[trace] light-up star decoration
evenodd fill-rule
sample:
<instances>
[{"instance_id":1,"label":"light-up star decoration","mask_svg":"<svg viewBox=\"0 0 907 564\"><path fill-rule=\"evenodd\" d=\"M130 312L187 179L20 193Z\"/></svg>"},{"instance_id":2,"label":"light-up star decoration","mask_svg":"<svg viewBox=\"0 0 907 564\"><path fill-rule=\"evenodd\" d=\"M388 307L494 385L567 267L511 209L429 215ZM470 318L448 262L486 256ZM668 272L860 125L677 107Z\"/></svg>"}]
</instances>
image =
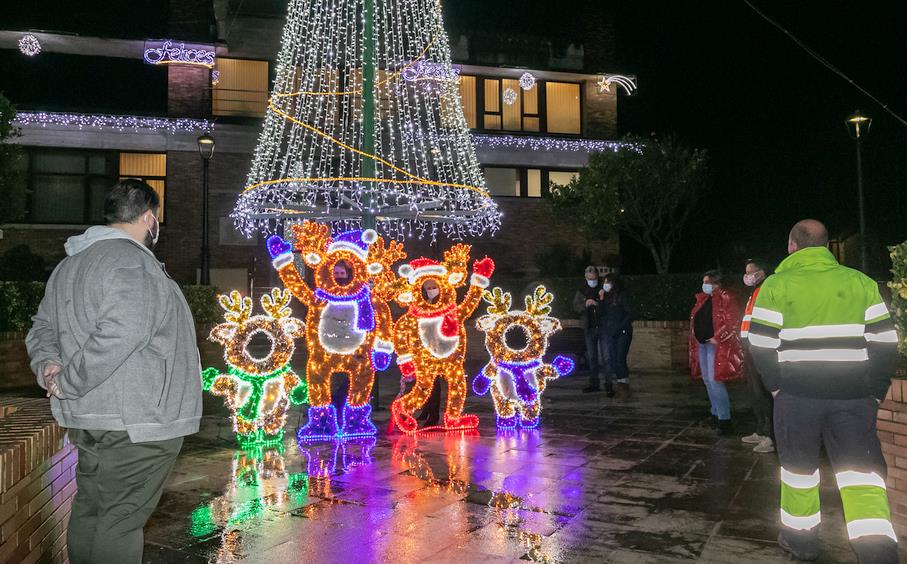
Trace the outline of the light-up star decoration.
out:
<instances>
[{"instance_id":1,"label":"light-up star decoration","mask_svg":"<svg viewBox=\"0 0 907 564\"><path fill-rule=\"evenodd\" d=\"M546 386L546 381L570 374L574 367L573 360L559 355L549 364L542 362L548 346L548 336L562 328L559 320L549 316L553 295L540 285L525 300L525 311L511 311L511 295L498 287L484 293L483 298L489 304L488 313L477 320L477 328L486 333L485 344L491 359L473 382L473 390L479 395L484 395L490 388L497 415L497 425L499 429L510 429L520 426L524 428L535 428L539 425L541 406L541 395Z\"/></svg>"},{"instance_id":2,"label":"light-up star decoration","mask_svg":"<svg viewBox=\"0 0 907 564\"><path fill-rule=\"evenodd\" d=\"M615 84L621 87L627 95L634 95L637 89L636 81L635 77L630 77L618 74L613 74L609 75L603 75L597 84L599 88L600 93L611 92L611 85Z\"/></svg>"},{"instance_id":3,"label":"light-up star decoration","mask_svg":"<svg viewBox=\"0 0 907 564\"><path fill-rule=\"evenodd\" d=\"M31 34L27 34L19 39L18 44L20 52L28 56L34 56L40 53L42 48L40 42L37 37Z\"/></svg>"},{"instance_id":4,"label":"light-up star decoration","mask_svg":"<svg viewBox=\"0 0 907 564\"><path fill-rule=\"evenodd\" d=\"M271 294L262 295L261 304L267 315L251 316L253 307L251 298L241 296L239 292L219 296L219 302L225 310L225 323L219 324L211 331L210 339L225 347L225 361L228 367L227 374L222 374L216 367L203 370L203 388L214 394L223 397L232 414L234 428L239 443L245 447L280 443L290 404L301 404L307 402L307 387L294 372L289 363L295 350L294 340L304 335L304 323L292 316L288 305L291 298L290 291L273 288ZM263 357L254 355L249 346L253 338L261 334L270 341L270 351Z\"/></svg>"}]
</instances>

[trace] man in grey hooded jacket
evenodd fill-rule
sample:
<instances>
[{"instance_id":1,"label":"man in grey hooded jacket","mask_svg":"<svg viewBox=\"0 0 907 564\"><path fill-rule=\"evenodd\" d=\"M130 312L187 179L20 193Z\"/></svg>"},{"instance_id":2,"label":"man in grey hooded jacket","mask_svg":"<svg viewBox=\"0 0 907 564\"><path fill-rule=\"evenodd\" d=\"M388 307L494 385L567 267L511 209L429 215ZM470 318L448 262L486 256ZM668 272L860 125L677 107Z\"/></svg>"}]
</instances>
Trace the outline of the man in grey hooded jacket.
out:
<instances>
[{"instance_id":1,"label":"man in grey hooded jacket","mask_svg":"<svg viewBox=\"0 0 907 564\"><path fill-rule=\"evenodd\" d=\"M81 235L69 238L65 246L67 256L54 270L26 341L32 368L40 385L47 390L54 416L61 426L68 428L70 441L78 448L77 487L67 534L69 558L73 564L96 562L141 562L143 547L143 527L159 501L164 483L182 446L183 437L198 431L201 413L201 383L199 359L192 315L178 285L171 280L151 250L159 235L159 198L151 187L139 180L127 179L114 186L105 203L106 226L93 226Z\"/></svg>"}]
</instances>

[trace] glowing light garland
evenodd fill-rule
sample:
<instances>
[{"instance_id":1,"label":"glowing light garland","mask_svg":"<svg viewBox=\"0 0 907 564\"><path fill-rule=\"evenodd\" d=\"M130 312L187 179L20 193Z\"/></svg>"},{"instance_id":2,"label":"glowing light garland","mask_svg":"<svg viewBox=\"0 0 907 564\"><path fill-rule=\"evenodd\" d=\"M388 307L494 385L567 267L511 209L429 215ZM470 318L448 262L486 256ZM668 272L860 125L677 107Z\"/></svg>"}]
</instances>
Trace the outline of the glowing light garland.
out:
<instances>
[{"instance_id":1,"label":"glowing light garland","mask_svg":"<svg viewBox=\"0 0 907 564\"><path fill-rule=\"evenodd\" d=\"M567 357L557 356L550 365L541 361L547 350L549 336L562 328L559 320L549 316L553 296L540 284L531 294L525 297L525 311L511 311L512 295L496 286L491 292L485 291L482 298L489 303L488 313L477 320L476 327L486 333L485 345L492 359L473 380L473 391L481 396L491 390L497 416L498 429L512 429L519 425L524 428L535 428L539 425L541 409L541 395L546 386L546 381L570 374L574 367L573 361ZM512 331L522 331L526 341L525 347L516 350L507 344L507 334Z\"/></svg>"},{"instance_id":2,"label":"glowing light garland","mask_svg":"<svg viewBox=\"0 0 907 564\"><path fill-rule=\"evenodd\" d=\"M466 238L497 230L501 215L487 191L468 131L438 0L353 1L336 5L292 0L290 4L277 63L274 86L244 192L240 196L232 215L238 229L248 236L257 230L272 232L284 224L308 219L333 223L341 229L357 228L363 215L375 216L378 229L393 237L435 237L439 232L451 238Z\"/></svg>"},{"instance_id":3,"label":"glowing light garland","mask_svg":"<svg viewBox=\"0 0 907 564\"><path fill-rule=\"evenodd\" d=\"M458 244L445 251L442 264L426 258L418 258L399 268L399 274L406 279L400 281L397 302L409 310L394 324L394 344L398 357L398 365L404 377L415 381L411 390L393 402L391 409L395 424L403 432L409 434L428 431L470 430L478 427L478 417L462 414L467 388L464 367L466 348L465 322L480 303L482 294L494 270L494 261L488 257L474 261L469 290L461 302L457 303L457 288L466 284L466 273L471 249L469 245ZM412 416L413 411L424 406L430 396L436 377L443 377L448 383L447 404L441 425L419 429L416 421ZM422 286L427 280L433 280L439 286L439 294L435 302L428 302L423 295Z\"/></svg>"},{"instance_id":4,"label":"glowing light garland","mask_svg":"<svg viewBox=\"0 0 907 564\"><path fill-rule=\"evenodd\" d=\"M392 321L388 302L391 298L388 288L393 287L392 264L406 257L400 244L391 240L388 244L372 230L354 230L331 236L329 226L307 221L291 228L295 245L275 236L268 238L267 248L284 285L307 309L305 337L308 351L306 379L310 396L307 424L297 431L297 440L307 441L376 435L377 430L370 419L371 407L368 403L376 371L386 369L390 364L393 352ZM348 373L350 384L347 404L340 415L331 403L331 380L334 373ZM314 289L303 280L293 261L293 248L314 272ZM350 280L343 285L334 278L334 268L341 264L350 271Z\"/></svg>"},{"instance_id":5,"label":"glowing light garland","mask_svg":"<svg viewBox=\"0 0 907 564\"><path fill-rule=\"evenodd\" d=\"M588 153L608 151L616 151L629 144L615 141L578 139L526 136L502 135L473 135L474 145L478 148L527 150L532 151L550 150Z\"/></svg>"},{"instance_id":6,"label":"glowing light garland","mask_svg":"<svg viewBox=\"0 0 907 564\"><path fill-rule=\"evenodd\" d=\"M220 294L219 301L225 312L226 323L219 324L212 330L209 338L225 347L225 361L228 367L227 375L214 368L208 368L203 371L203 388L214 394L223 397L232 414L234 430L241 445L280 444L290 403L301 404L307 402L307 388L288 364L295 350L294 339L303 335L304 326L301 320L292 317L288 305L291 298L288 290L274 288L271 293L261 297L262 307L268 315L251 316L252 300L234 291L228 296ZM249 350L251 339L262 334L270 341L271 349L265 357L255 357Z\"/></svg>"},{"instance_id":7,"label":"glowing light garland","mask_svg":"<svg viewBox=\"0 0 907 564\"><path fill-rule=\"evenodd\" d=\"M40 42L37 37L31 34L27 34L19 39L18 44L20 52L28 56L34 56L40 53L42 49Z\"/></svg>"},{"instance_id":8,"label":"glowing light garland","mask_svg":"<svg viewBox=\"0 0 907 564\"><path fill-rule=\"evenodd\" d=\"M103 130L110 129L121 131L131 130L135 132L139 132L147 130L167 132L171 134L186 133L199 133L213 130L213 123L207 120L184 118L155 118L135 116L128 116L77 114L46 112L30 112L18 111L13 122L20 126L53 126L74 127L80 130L87 128Z\"/></svg>"},{"instance_id":9,"label":"glowing light garland","mask_svg":"<svg viewBox=\"0 0 907 564\"><path fill-rule=\"evenodd\" d=\"M612 84L616 84L622 88L627 95L633 95L637 89L635 78L617 74L603 75L597 84L601 93L610 92Z\"/></svg>"}]
</instances>

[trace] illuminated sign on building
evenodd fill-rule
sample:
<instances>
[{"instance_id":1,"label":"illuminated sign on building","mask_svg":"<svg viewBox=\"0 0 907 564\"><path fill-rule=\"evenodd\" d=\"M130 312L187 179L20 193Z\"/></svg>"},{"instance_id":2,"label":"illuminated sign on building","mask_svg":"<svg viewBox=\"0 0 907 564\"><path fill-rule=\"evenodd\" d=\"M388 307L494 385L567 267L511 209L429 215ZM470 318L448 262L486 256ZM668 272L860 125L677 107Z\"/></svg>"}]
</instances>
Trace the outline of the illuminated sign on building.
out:
<instances>
[{"instance_id":1,"label":"illuminated sign on building","mask_svg":"<svg viewBox=\"0 0 907 564\"><path fill-rule=\"evenodd\" d=\"M181 43L176 43L172 40L145 41L144 59L147 63L155 65L166 64L180 64L204 66L211 69L215 64L215 53L213 46Z\"/></svg>"}]
</instances>

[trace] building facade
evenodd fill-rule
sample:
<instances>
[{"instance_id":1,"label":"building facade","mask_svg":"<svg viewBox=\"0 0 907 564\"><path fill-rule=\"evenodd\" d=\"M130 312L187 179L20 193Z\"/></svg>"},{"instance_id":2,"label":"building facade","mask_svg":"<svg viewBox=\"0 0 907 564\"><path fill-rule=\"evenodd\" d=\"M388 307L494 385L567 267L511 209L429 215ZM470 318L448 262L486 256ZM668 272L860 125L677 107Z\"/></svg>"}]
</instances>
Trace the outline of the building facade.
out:
<instances>
[{"instance_id":1,"label":"building facade","mask_svg":"<svg viewBox=\"0 0 907 564\"><path fill-rule=\"evenodd\" d=\"M16 124L22 134L13 141L23 147L24 215L1 228L0 253L23 243L54 265L62 256L64 239L102 221L105 191L120 178L142 178L157 190L162 200L161 235L157 253L173 277L183 284L198 280L202 240L203 163L196 139L205 132L215 137L215 154L209 162L209 231L212 283L220 287L241 287L252 282L265 285L274 281L261 238L246 239L234 230L229 214L245 182L267 104L285 11L284 2L266 2L245 8L231 1L173 3L147 29L129 27L133 36L110 29L91 33L37 32L39 22L27 28L0 30L0 65L9 70L0 80L0 89L18 108ZM616 237L603 241L586 241L573 226L553 218L543 197L552 185L568 183L592 152L613 149L618 127L619 82L604 84L604 75L585 72L582 46L555 47L543 41L510 38L505 47L494 48L501 40L451 30L450 39L465 114L488 185L503 213L502 228L494 235L471 241L476 251L498 257L499 272L514 275L537 274L537 256L547 252L588 250L597 264L615 265L619 251ZM410 256L438 254L449 242L408 242ZM519 81L529 73L534 84L528 90ZM520 52L536 65L531 68L520 65Z\"/></svg>"}]
</instances>

